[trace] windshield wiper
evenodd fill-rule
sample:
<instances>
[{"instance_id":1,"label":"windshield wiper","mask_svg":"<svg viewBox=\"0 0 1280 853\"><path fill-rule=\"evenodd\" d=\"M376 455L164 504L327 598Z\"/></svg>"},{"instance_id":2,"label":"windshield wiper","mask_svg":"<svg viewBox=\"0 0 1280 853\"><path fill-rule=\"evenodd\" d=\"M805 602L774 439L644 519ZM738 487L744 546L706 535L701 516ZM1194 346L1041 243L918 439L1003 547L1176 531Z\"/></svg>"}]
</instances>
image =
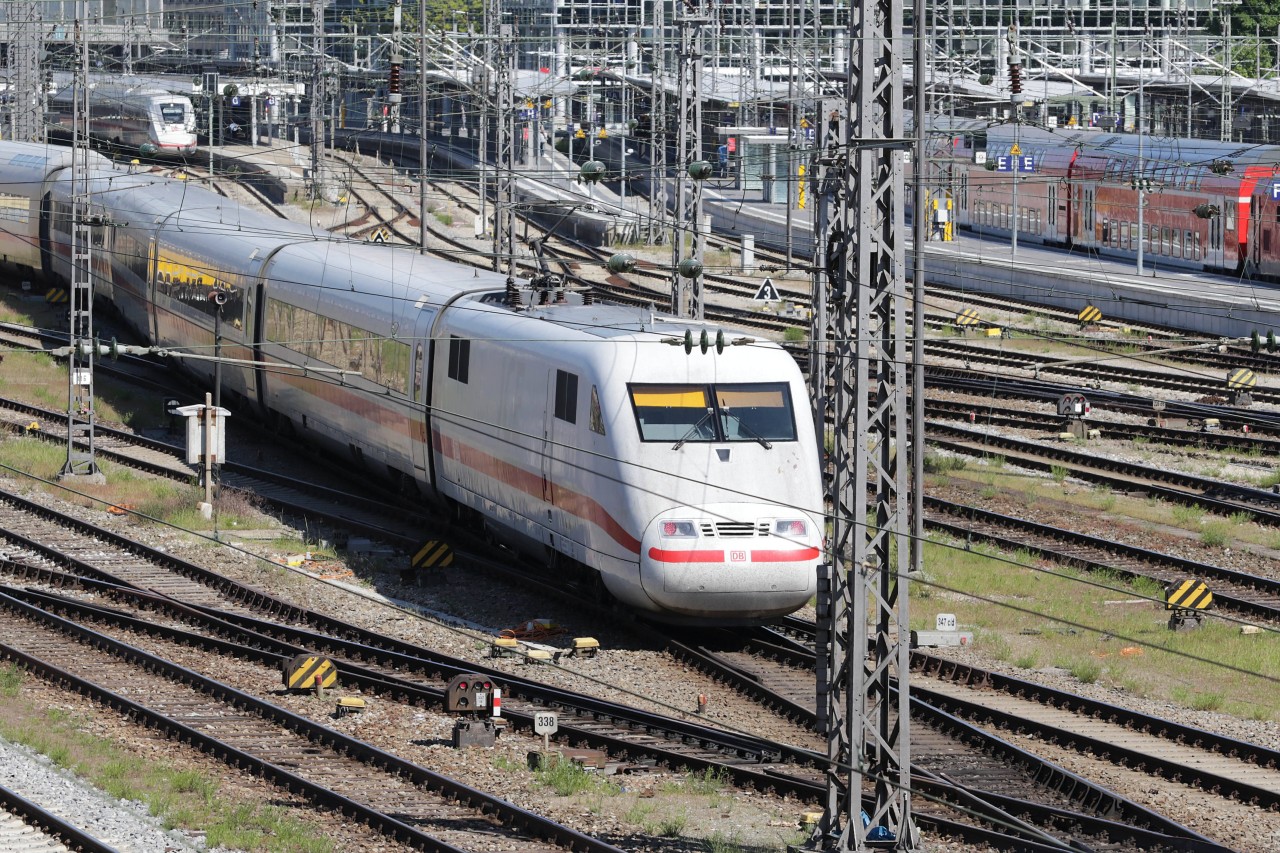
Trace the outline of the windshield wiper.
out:
<instances>
[{"instance_id":1,"label":"windshield wiper","mask_svg":"<svg viewBox=\"0 0 1280 853\"><path fill-rule=\"evenodd\" d=\"M684 436L673 445L672 450L678 450L706 424L714 415L714 408L708 407L704 416L691 426Z\"/></svg>"},{"instance_id":2,"label":"windshield wiper","mask_svg":"<svg viewBox=\"0 0 1280 853\"><path fill-rule=\"evenodd\" d=\"M755 440L766 449L772 449L772 444L761 436L750 427L741 417L734 414L723 406L722 409L728 417L732 417L736 422L740 432Z\"/></svg>"}]
</instances>

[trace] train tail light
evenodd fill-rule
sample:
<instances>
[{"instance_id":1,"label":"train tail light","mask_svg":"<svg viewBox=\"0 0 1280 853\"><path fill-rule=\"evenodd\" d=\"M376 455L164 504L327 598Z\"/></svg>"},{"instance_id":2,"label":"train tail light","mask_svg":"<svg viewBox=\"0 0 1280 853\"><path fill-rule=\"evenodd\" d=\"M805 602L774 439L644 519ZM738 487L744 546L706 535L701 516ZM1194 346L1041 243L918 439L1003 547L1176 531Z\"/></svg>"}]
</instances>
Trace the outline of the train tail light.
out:
<instances>
[{"instance_id":1,"label":"train tail light","mask_svg":"<svg viewBox=\"0 0 1280 853\"><path fill-rule=\"evenodd\" d=\"M685 520L670 520L661 522L660 527L661 536L669 538L691 538L696 537L697 533L695 524L691 521Z\"/></svg>"}]
</instances>

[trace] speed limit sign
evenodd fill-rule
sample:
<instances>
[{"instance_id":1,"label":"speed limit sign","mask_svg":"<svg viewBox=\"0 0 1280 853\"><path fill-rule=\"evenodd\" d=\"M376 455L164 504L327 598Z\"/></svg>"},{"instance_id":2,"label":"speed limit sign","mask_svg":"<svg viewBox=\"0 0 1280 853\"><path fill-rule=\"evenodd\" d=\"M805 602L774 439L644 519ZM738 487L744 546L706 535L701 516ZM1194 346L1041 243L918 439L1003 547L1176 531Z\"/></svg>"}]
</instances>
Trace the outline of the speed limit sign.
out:
<instances>
[{"instance_id":1,"label":"speed limit sign","mask_svg":"<svg viewBox=\"0 0 1280 853\"><path fill-rule=\"evenodd\" d=\"M558 731L558 718L556 713L552 712L538 712L534 714L534 730L536 734L543 735L548 735L553 734Z\"/></svg>"}]
</instances>

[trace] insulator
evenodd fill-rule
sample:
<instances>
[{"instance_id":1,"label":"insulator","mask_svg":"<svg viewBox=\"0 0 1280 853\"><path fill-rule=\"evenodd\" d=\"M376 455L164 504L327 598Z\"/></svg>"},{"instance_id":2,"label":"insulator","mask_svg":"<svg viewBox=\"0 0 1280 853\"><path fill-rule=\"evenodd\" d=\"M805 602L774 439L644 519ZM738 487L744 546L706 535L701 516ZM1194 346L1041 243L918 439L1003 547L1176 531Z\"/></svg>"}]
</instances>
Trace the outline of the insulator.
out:
<instances>
[{"instance_id":1,"label":"insulator","mask_svg":"<svg viewBox=\"0 0 1280 853\"><path fill-rule=\"evenodd\" d=\"M1021 68L1020 64L1009 64L1010 82L1010 92L1015 95L1022 93L1021 74Z\"/></svg>"},{"instance_id":2,"label":"insulator","mask_svg":"<svg viewBox=\"0 0 1280 853\"><path fill-rule=\"evenodd\" d=\"M390 65L388 89L389 93L394 94L400 93L401 89L401 65L397 63Z\"/></svg>"}]
</instances>

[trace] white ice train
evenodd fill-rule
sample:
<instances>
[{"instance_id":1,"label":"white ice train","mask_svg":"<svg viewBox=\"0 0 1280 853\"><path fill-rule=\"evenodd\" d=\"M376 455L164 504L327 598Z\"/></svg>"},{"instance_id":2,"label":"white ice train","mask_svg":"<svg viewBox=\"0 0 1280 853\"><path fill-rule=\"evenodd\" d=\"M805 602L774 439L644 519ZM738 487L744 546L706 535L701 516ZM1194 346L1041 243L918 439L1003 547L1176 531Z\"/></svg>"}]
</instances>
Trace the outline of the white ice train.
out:
<instances>
[{"instance_id":1,"label":"white ice train","mask_svg":"<svg viewBox=\"0 0 1280 853\"><path fill-rule=\"evenodd\" d=\"M224 357L350 371L343 378L306 369L253 368L232 362L223 367L224 400L241 401L265 414L279 429L341 453L451 509L462 521L475 522L512 549L560 563L567 579L578 573L627 605L671 623L736 625L762 622L794 611L814 595L824 532L818 449L801 372L783 348L736 331L663 317L648 310L593 304L514 305L505 277L395 248L338 239L260 214L191 184L113 167L102 160L93 172L93 204L109 223L92 231L98 294L155 344L210 353L220 291ZM0 250L8 261L37 267L54 280L68 278L70 194L67 151L40 146L0 142ZM725 334L724 351L670 345L691 328L696 341L706 327L710 342ZM209 380L209 362L182 362Z\"/></svg>"},{"instance_id":2,"label":"white ice train","mask_svg":"<svg viewBox=\"0 0 1280 853\"><path fill-rule=\"evenodd\" d=\"M145 81L125 77L116 79L95 78L89 90L90 134L92 138L135 154L187 154L197 149L196 120L193 106L189 96L173 93ZM72 133L75 117L74 108L75 86L68 85L50 97L50 113L59 135L67 136Z\"/></svg>"}]
</instances>

